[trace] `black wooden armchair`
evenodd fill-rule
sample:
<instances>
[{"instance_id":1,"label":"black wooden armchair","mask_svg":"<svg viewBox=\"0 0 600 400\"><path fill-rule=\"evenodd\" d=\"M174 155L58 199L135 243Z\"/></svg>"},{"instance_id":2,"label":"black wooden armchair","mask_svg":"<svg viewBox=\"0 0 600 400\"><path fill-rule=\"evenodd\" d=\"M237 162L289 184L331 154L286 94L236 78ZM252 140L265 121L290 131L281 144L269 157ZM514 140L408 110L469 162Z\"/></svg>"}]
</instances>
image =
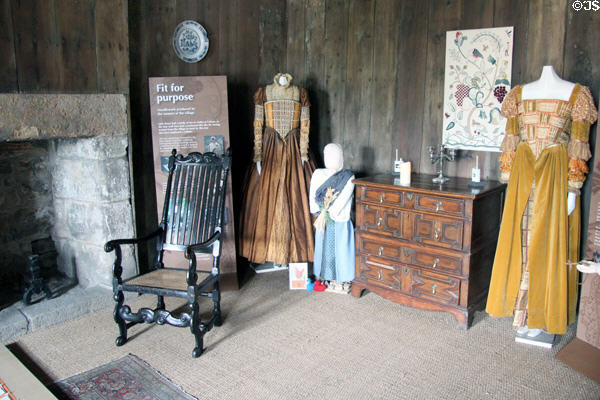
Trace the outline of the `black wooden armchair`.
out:
<instances>
[{"instance_id":1,"label":"black wooden armchair","mask_svg":"<svg viewBox=\"0 0 600 400\"><path fill-rule=\"evenodd\" d=\"M127 340L127 329L140 322L164 324L180 327L190 327L196 345L192 353L192 357L199 357L203 351L203 335L214 327L221 325L219 274L219 263L221 251L221 232L227 178L231 160L228 152L222 158L212 153L190 153L186 158L174 150L168 161L169 172L161 221L157 230L147 236L140 238L111 240L105 244L105 252L116 252L113 268L113 290L115 302L114 319L118 325L120 333L116 340L116 345L121 347ZM121 262L122 258L121 245L138 244L145 241L154 241L158 252L157 259L150 272L123 280ZM158 296L156 309L140 308L135 314L124 302L124 292L148 293ZM163 250L182 250L190 263L187 269L165 267L163 263ZM183 312L177 317L165 309L164 296L186 298L191 312ZM200 319L198 299L202 296L211 298L214 304L211 317L203 323ZM211 272L197 272L196 253L212 253L213 263Z\"/></svg>"}]
</instances>

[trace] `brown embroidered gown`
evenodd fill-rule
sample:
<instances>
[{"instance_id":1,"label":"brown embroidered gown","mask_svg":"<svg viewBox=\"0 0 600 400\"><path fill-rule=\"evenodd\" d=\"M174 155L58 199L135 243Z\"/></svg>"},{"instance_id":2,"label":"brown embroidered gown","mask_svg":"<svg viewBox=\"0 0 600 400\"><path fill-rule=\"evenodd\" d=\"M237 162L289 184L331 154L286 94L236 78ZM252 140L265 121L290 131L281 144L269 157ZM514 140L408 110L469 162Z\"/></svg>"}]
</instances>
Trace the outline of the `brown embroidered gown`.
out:
<instances>
[{"instance_id":1,"label":"brown embroidered gown","mask_svg":"<svg viewBox=\"0 0 600 400\"><path fill-rule=\"evenodd\" d=\"M254 161L246 180L240 226L239 243L242 256L255 263L270 261L280 264L286 264L292 262L309 262L313 261L314 245L314 236L308 197L310 180L315 167L314 163L308 152L309 118L309 103L306 91L295 86L282 87L275 83L257 91L255 95L254 148ZM261 161L261 171L260 176L255 165Z\"/></svg>"}]
</instances>

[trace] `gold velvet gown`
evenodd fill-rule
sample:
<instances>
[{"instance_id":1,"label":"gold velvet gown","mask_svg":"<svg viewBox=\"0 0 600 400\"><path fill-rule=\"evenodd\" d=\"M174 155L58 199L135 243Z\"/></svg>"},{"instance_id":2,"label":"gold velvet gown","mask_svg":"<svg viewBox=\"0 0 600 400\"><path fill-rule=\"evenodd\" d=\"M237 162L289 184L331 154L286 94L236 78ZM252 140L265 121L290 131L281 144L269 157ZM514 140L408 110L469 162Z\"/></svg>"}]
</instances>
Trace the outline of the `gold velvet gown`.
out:
<instances>
[{"instance_id":1,"label":"gold velvet gown","mask_svg":"<svg viewBox=\"0 0 600 400\"><path fill-rule=\"evenodd\" d=\"M568 324L574 321L577 296L577 271L574 264L578 261L580 225L580 204L578 195L575 211L568 217L567 210L567 195L569 191L579 192L588 171L586 162L591 156L588 142L589 128L598 116L588 87L576 84L568 101L552 99L521 100L521 85L513 88L502 104L502 113L507 119L506 136L502 144L501 168L504 179L509 178L503 215L491 279L486 311L493 316L514 316L514 327L527 326L531 329L544 329L550 333L565 334Z\"/></svg>"},{"instance_id":2,"label":"gold velvet gown","mask_svg":"<svg viewBox=\"0 0 600 400\"><path fill-rule=\"evenodd\" d=\"M309 103L306 91L295 86L281 86L276 83L279 75L275 77L275 84L259 89L255 95L254 146L254 161L246 181L245 194L241 216L239 243L242 256L255 263L270 261L280 264L286 264L292 262L309 262L313 261L314 245L314 235L308 197L310 180L315 167L314 163L308 152L309 118ZM261 171L260 176L254 164L261 161Z\"/></svg>"}]
</instances>

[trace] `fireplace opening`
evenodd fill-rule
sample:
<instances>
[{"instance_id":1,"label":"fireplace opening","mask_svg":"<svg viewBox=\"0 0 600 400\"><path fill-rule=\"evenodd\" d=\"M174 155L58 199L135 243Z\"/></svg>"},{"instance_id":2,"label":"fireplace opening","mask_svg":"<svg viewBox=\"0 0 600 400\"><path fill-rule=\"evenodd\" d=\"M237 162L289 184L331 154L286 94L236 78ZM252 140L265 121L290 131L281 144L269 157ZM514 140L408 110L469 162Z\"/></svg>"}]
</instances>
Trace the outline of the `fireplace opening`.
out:
<instances>
[{"instance_id":1,"label":"fireplace opening","mask_svg":"<svg viewBox=\"0 0 600 400\"><path fill-rule=\"evenodd\" d=\"M32 243L50 237L55 245L57 270L60 274L84 289L94 287L110 288L112 283L112 257L103 250L104 243L111 239L134 236L134 227L128 147L128 120L125 96L100 94L68 95L0 94L0 109L12 111L0 114L0 218L3 224L0 234L3 250L0 254L0 278L3 288L0 292L0 310L16 302L20 302L27 287L26 277L30 276L28 260L33 253ZM129 248L124 251L124 265L132 266L125 276L135 273L135 248Z\"/></svg>"}]
</instances>

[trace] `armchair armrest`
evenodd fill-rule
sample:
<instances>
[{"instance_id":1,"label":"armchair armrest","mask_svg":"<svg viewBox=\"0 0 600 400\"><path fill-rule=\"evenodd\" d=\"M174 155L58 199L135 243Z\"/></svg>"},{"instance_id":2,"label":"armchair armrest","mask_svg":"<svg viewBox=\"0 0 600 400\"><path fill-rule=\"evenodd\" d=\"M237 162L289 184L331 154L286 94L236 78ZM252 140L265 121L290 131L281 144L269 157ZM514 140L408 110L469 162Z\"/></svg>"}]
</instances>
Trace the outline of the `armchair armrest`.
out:
<instances>
[{"instance_id":1,"label":"armchair armrest","mask_svg":"<svg viewBox=\"0 0 600 400\"><path fill-rule=\"evenodd\" d=\"M162 228L158 228L157 230L145 236L138 238L117 239L106 242L104 248L105 252L111 252L116 249L121 245L128 244L137 244L142 242L147 241L157 236L162 232Z\"/></svg>"},{"instance_id":2,"label":"armchair armrest","mask_svg":"<svg viewBox=\"0 0 600 400\"><path fill-rule=\"evenodd\" d=\"M195 251L201 251L212 252L213 257L218 257L220 253L220 243L221 231L219 230L212 235L209 239L201 243L193 244L187 247L185 251L185 256L189 261L189 267L187 275L187 283L191 286L195 285L197 280L196 265L196 258ZM217 275L219 270L215 267L213 267L212 275Z\"/></svg>"},{"instance_id":3,"label":"armchair armrest","mask_svg":"<svg viewBox=\"0 0 600 400\"><path fill-rule=\"evenodd\" d=\"M194 254L196 251L209 250L212 252L211 246L218 240L219 240L221 236L221 232L217 230L210 238L204 242L190 245L186 248L185 253L185 258L190 259L195 256Z\"/></svg>"},{"instance_id":4,"label":"armchair armrest","mask_svg":"<svg viewBox=\"0 0 600 400\"><path fill-rule=\"evenodd\" d=\"M120 284L122 281L121 275L123 270L121 265L122 257L121 245L130 244L136 244L147 241L155 237L159 236L162 232L162 228L158 228L157 230L147 235L140 238L117 239L109 241L105 244L104 249L107 253L115 251L115 260L113 266L113 280Z\"/></svg>"}]
</instances>

